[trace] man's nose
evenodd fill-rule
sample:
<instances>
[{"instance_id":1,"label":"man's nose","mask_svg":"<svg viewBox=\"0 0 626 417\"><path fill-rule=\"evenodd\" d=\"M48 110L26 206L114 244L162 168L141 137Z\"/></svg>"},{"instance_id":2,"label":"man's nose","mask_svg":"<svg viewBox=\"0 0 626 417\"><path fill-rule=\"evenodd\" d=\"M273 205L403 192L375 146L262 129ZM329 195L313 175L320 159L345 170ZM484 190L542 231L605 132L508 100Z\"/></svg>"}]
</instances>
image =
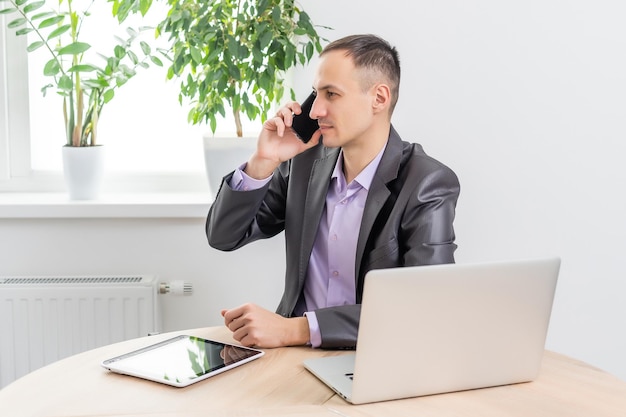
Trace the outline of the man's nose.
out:
<instances>
[{"instance_id":1,"label":"man's nose","mask_svg":"<svg viewBox=\"0 0 626 417\"><path fill-rule=\"evenodd\" d=\"M309 114L310 118L315 119L319 119L324 116L324 110L325 112L323 105L318 97L316 97L311 108L311 110Z\"/></svg>"}]
</instances>

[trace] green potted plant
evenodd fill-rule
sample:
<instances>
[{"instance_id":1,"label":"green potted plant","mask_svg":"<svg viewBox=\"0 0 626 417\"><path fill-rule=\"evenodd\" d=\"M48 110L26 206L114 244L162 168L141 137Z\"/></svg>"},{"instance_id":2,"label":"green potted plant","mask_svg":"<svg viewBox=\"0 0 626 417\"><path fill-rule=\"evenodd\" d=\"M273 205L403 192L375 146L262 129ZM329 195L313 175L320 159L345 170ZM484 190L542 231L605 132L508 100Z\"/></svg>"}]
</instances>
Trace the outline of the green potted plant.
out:
<instances>
[{"instance_id":1,"label":"green potted plant","mask_svg":"<svg viewBox=\"0 0 626 417\"><path fill-rule=\"evenodd\" d=\"M237 137L243 137L242 114L250 120L265 120L273 105L281 101L287 86L288 72L298 64L304 66L322 49L321 38L307 13L292 0L168 0L169 9L167 15L157 28L158 35L168 37L171 47L170 51L171 65L168 70L168 79L180 79L179 102L189 102L191 108L188 114L188 121L193 124L208 123L213 134L216 130L218 119L225 117L228 107L232 112ZM223 148L225 144L207 134L205 138L205 159L208 170L220 163L226 163L226 168L217 168L218 174L208 174L212 190L216 191L222 175L232 168L232 159L215 153L211 146ZM229 143L248 150L253 145L242 145L242 141L232 141L226 138ZM291 99L295 99L295 92L289 87ZM237 156L235 164L241 161L241 156Z\"/></svg>"},{"instance_id":2,"label":"green potted plant","mask_svg":"<svg viewBox=\"0 0 626 417\"><path fill-rule=\"evenodd\" d=\"M95 198L101 177L102 167L102 150L98 142L98 125L104 105L114 98L116 90L137 74L137 69L149 67L150 63L162 66L161 60L153 54L149 44L139 38L143 29L127 28L125 38L116 37L117 43L109 56L93 53L90 44L81 37L83 27L98 16L91 16L90 10L95 1L59 0L56 8L50 8L44 0L0 0L0 14L9 15L8 28L14 29L17 36L30 36L27 52L43 51L49 58L42 69L43 74L51 81L40 90L45 95L51 90L62 97L62 107L59 111L59 117L63 117L66 135L63 151L64 170L71 197L77 199ZM120 12L117 16L120 23L132 12L146 13L152 1L134 1L131 7L120 10L117 1L113 2L113 14ZM89 174L82 169L100 168ZM72 172L78 175L77 183L71 179ZM87 178L93 178L94 184L87 183ZM69 165L77 159L77 166Z\"/></svg>"}]
</instances>

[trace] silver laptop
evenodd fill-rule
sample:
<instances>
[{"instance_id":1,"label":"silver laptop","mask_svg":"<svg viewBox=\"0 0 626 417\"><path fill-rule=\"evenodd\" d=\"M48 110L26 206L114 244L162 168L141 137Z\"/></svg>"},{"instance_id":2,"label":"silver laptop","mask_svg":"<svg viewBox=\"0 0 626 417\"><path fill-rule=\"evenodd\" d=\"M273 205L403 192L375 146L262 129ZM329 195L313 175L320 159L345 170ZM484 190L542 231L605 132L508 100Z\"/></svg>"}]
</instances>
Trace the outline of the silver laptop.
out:
<instances>
[{"instance_id":1,"label":"silver laptop","mask_svg":"<svg viewBox=\"0 0 626 417\"><path fill-rule=\"evenodd\" d=\"M396 268L371 271L366 275L356 353L305 360L304 366L349 402L358 404L533 381L539 374L560 265L559 257L527 260Z\"/></svg>"}]
</instances>

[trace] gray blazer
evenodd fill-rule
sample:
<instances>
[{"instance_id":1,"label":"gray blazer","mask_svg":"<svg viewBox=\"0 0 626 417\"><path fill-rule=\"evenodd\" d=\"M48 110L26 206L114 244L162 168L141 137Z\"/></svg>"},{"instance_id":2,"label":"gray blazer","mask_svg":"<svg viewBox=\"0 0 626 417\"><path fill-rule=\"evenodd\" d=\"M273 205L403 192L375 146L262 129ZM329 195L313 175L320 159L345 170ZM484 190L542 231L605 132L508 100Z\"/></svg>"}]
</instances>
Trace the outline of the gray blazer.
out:
<instances>
[{"instance_id":1,"label":"gray blazer","mask_svg":"<svg viewBox=\"0 0 626 417\"><path fill-rule=\"evenodd\" d=\"M316 311L322 338L322 348L353 348L356 344L364 279L366 272L373 269L430 264L453 263L456 246L453 225L456 204L460 189L457 177L451 169L427 155L419 144L403 142L392 126L386 148L372 182L365 206L357 244L356 259L356 305L325 308ZM276 312L286 317L293 316L296 305L303 292L307 269L332 172L340 150L319 145L280 165L269 183L261 189L250 191L234 191L228 185L232 173L226 176L209 212L205 229L211 247L227 251L233 250L258 239L272 237L284 230L286 243L286 269L284 293Z\"/></svg>"}]
</instances>

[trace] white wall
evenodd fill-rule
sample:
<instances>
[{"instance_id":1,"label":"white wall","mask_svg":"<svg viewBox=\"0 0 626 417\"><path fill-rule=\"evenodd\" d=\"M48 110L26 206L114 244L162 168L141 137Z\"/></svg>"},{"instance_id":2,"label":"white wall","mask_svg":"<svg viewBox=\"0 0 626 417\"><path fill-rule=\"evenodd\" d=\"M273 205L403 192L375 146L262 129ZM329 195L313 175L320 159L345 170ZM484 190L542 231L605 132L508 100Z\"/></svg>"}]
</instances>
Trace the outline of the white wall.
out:
<instances>
[{"instance_id":1,"label":"white wall","mask_svg":"<svg viewBox=\"0 0 626 417\"><path fill-rule=\"evenodd\" d=\"M626 170L622 161L626 148L626 25L626 3L619 0L531 0L507 3L499 0L385 1L302 0L315 23L336 28L326 36L332 39L352 33L378 33L399 48L403 74L399 102L393 122L404 139L421 143L429 153L452 167L460 177L462 190L457 212L458 262L551 255L560 255L563 261L548 341L548 348L580 358L626 379L626 268L623 255L626 230ZM307 88L312 82L303 76Z\"/></svg>"},{"instance_id":2,"label":"white wall","mask_svg":"<svg viewBox=\"0 0 626 417\"><path fill-rule=\"evenodd\" d=\"M282 293L284 270L284 245L280 239L255 243L237 252L223 253L209 247L204 234L204 218L118 218L113 219L0 219L0 276L115 275L152 274L158 277L159 282L182 280L193 284L194 292L192 296L161 295L163 331L218 325L223 323L220 314L221 308L230 308L250 300L271 309L275 308Z\"/></svg>"},{"instance_id":3,"label":"white wall","mask_svg":"<svg viewBox=\"0 0 626 417\"><path fill-rule=\"evenodd\" d=\"M404 139L421 143L429 153L454 168L463 186L456 224L459 262L559 255L563 261L547 347L586 361L626 379L626 301L626 273L621 251L626 230L624 189L626 170L621 163L626 135L626 27L623 23L626 4L618 0L528 0L524 2L478 1L385 1L301 0L316 23L336 28L326 36L332 39L351 33L370 32L380 34L398 47L403 67L401 95L393 122ZM219 253L206 245L203 219L9 219L0 221L0 274L155 273L166 279L192 280L197 292L191 298L164 297L165 330L219 324L219 309L250 300L274 308L281 293L284 263L282 239L254 244L235 253ZM310 70L297 74L304 93L311 87ZM232 278L243 276L250 278L245 283ZM415 12L406 13L407 3Z\"/></svg>"}]
</instances>

